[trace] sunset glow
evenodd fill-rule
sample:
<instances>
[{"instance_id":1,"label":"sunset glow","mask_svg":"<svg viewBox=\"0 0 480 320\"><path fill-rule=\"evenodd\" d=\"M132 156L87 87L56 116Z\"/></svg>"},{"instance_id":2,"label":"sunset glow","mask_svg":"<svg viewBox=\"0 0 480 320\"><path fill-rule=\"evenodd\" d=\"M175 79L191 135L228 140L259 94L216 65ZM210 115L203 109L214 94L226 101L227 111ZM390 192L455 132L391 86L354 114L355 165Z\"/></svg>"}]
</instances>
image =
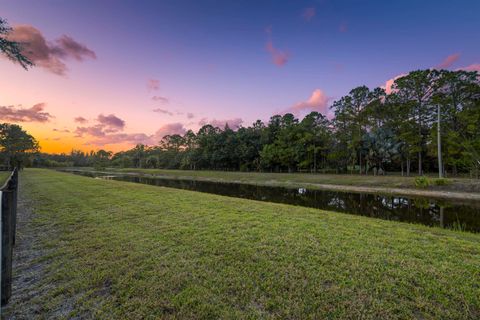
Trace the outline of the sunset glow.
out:
<instances>
[{"instance_id":1,"label":"sunset glow","mask_svg":"<svg viewBox=\"0 0 480 320\"><path fill-rule=\"evenodd\" d=\"M14 29L12 36L15 40L31 42L31 57L36 66L27 71L4 58L0 58L0 121L18 123L39 140L43 152L61 153L77 149L88 151L101 148L116 151L124 150L138 143L154 145L166 134L183 133L188 129L197 130L205 123L234 127L249 125L258 119L267 121L273 114L291 112L300 117L313 109L329 116L331 102L358 85L389 87L395 77L414 69L435 68L480 70L480 43L476 40L480 26L480 2L455 3L450 1L289 1L244 2L216 1L39 1L5 0L0 5L0 14ZM446 24L438 17L446 17L455 22ZM365 12L376 19L365 19Z\"/></svg>"}]
</instances>

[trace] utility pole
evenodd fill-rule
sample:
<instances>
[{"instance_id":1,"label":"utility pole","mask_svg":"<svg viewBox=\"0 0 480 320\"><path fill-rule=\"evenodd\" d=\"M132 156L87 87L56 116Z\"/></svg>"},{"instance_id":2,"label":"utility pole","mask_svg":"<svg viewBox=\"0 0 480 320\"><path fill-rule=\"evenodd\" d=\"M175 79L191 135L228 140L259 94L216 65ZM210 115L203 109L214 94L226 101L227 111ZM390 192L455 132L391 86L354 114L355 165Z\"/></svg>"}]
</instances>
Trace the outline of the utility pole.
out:
<instances>
[{"instance_id":1,"label":"utility pole","mask_svg":"<svg viewBox=\"0 0 480 320\"><path fill-rule=\"evenodd\" d=\"M438 156L439 178L442 178L443 176L443 170L441 144L441 108L439 103L437 106L438 119L437 124L437 145L438 151L437 149Z\"/></svg>"}]
</instances>

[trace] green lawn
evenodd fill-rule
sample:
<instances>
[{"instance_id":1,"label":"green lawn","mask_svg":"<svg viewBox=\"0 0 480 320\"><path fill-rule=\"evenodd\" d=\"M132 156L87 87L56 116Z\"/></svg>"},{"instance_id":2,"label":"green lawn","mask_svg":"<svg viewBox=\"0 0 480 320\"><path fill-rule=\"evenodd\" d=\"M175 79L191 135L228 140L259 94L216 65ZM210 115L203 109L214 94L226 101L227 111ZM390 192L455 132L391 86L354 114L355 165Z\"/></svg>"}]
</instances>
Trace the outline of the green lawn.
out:
<instances>
[{"instance_id":1,"label":"green lawn","mask_svg":"<svg viewBox=\"0 0 480 320\"><path fill-rule=\"evenodd\" d=\"M285 205L253 201L117 181L107 181L40 169L28 169L21 173L21 190L23 199L29 199L34 205L35 216L34 225L49 253L38 260L48 265L49 273L24 305L10 307L17 308L40 304L39 317L47 318L62 306L70 305L71 309L65 317L86 316L102 319L149 319L164 318L187 319L289 318L342 319L478 319L480 315L480 235L387 221Z\"/></svg>"},{"instance_id":2,"label":"green lawn","mask_svg":"<svg viewBox=\"0 0 480 320\"><path fill-rule=\"evenodd\" d=\"M308 183L310 187L315 187L315 184L320 185L339 185L378 188L400 188L402 189L415 188L415 177L405 177L398 175L377 176L369 175L332 174L286 173L233 172L221 171L168 170L163 169L109 168L105 171L112 171L128 173L153 174L165 177L181 179L193 179L224 182L233 182L255 184L301 187ZM435 186L432 182L436 179L436 175L431 177L432 185L427 189L431 190L448 191L471 192L480 192L480 179L456 178L450 178L448 185L442 186ZM76 168L80 170L87 168ZM94 170L90 168L86 170Z\"/></svg>"}]
</instances>

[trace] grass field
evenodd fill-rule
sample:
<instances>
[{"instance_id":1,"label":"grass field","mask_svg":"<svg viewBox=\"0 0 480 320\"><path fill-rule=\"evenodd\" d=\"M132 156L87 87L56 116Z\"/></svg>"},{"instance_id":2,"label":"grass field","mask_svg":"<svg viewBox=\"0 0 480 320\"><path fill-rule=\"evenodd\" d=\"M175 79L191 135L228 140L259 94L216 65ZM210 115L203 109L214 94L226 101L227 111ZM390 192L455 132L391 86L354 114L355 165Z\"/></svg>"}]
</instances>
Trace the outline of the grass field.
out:
<instances>
[{"instance_id":1,"label":"grass field","mask_svg":"<svg viewBox=\"0 0 480 320\"><path fill-rule=\"evenodd\" d=\"M150 174L180 179L194 179L227 182L254 183L288 186L300 186L304 184L309 184L338 185L368 187L399 188L415 188L415 176L408 177L397 175L378 176L368 175L333 174L285 173L240 172L216 171L171 170L160 169L112 168L108 168L107 171L112 171L128 173L137 173ZM432 184L428 189L437 190L475 192L480 192L480 179L456 178L450 178L447 185L443 186L437 186L433 184L437 176L430 177Z\"/></svg>"},{"instance_id":2,"label":"grass field","mask_svg":"<svg viewBox=\"0 0 480 320\"><path fill-rule=\"evenodd\" d=\"M35 233L45 252L34 260L46 270L45 276L26 291L34 292L6 310L7 315L37 305L38 318L50 318L60 315L65 318L132 319L172 318L177 319L258 319L312 318L321 319L478 319L480 315L480 235L317 210L116 181L107 181L40 169L28 169L21 173L21 200L33 204L34 216L25 229L19 229L20 241L26 232Z\"/></svg>"}]
</instances>

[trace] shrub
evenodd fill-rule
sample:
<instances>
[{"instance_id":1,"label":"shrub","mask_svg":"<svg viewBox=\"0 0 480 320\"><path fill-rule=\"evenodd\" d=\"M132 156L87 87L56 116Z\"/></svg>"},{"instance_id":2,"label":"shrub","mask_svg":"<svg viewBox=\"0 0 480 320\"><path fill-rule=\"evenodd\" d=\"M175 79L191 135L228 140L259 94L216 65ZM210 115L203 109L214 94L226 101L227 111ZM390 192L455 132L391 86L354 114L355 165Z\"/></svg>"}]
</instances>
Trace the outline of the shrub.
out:
<instances>
[{"instance_id":1,"label":"shrub","mask_svg":"<svg viewBox=\"0 0 480 320\"><path fill-rule=\"evenodd\" d=\"M448 179L444 178L439 178L434 180L434 184L438 186L444 186L449 184L451 182Z\"/></svg>"},{"instance_id":2,"label":"shrub","mask_svg":"<svg viewBox=\"0 0 480 320\"><path fill-rule=\"evenodd\" d=\"M431 185L429 178L425 176L420 176L415 178L415 186L418 188L426 188Z\"/></svg>"}]
</instances>

